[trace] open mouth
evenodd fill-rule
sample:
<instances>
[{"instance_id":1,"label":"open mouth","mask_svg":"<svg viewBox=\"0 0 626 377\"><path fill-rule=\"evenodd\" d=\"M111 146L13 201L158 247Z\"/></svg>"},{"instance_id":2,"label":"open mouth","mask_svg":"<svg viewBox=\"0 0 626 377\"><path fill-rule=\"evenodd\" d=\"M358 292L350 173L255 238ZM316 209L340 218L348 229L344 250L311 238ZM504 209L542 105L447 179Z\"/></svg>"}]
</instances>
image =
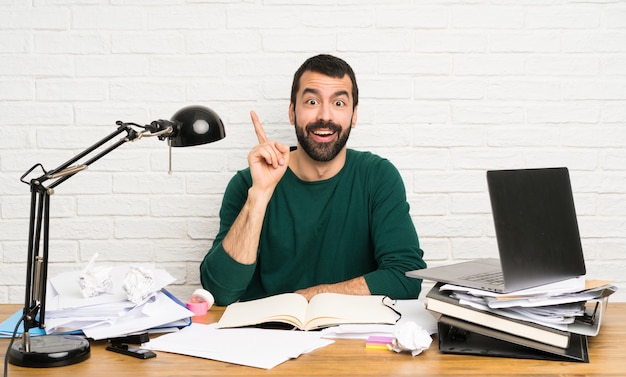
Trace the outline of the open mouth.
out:
<instances>
[{"instance_id":1,"label":"open mouth","mask_svg":"<svg viewBox=\"0 0 626 377\"><path fill-rule=\"evenodd\" d=\"M311 133L314 139L319 142L326 142L331 141L334 137L336 133L336 132L330 129L326 129L324 128L322 129L316 129L311 131Z\"/></svg>"}]
</instances>

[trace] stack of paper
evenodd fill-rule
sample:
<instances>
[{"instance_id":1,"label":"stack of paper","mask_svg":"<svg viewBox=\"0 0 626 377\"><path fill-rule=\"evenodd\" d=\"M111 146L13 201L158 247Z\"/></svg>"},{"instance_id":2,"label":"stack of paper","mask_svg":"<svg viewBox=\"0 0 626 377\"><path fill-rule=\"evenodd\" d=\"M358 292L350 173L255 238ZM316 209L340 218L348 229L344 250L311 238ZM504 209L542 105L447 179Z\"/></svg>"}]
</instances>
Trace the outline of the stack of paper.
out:
<instances>
[{"instance_id":1,"label":"stack of paper","mask_svg":"<svg viewBox=\"0 0 626 377\"><path fill-rule=\"evenodd\" d=\"M116 337L143 331L166 331L190 325L193 314L186 306L166 291L165 287L176 279L163 269L154 269L152 289L142 302L134 303L128 300L128 295L123 288L124 278L129 270L128 266L114 268L111 273L113 284L111 292L103 293L93 297L83 297L79 284L79 271L63 273L49 280L48 284L45 315L46 333L81 333L96 340ZM17 323L22 310L5 322L2 327L10 327ZM43 331L32 329L31 335L43 335Z\"/></svg>"},{"instance_id":2,"label":"stack of paper","mask_svg":"<svg viewBox=\"0 0 626 377\"><path fill-rule=\"evenodd\" d=\"M539 357L537 351L542 351L542 358L547 353L558 359L569 359L577 361L588 361L587 336L595 336L599 332L608 297L618 289L607 281L586 281L583 276L575 279L546 285L531 289L505 294L501 294L448 284L438 283L427 295L427 308L439 316L440 351L466 349L470 353L520 357ZM508 348L510 343L526 347L509 354L497 354L501 349ZM489 339L495 340L492 344L484 348ZM443 337L442 333L454 335L450 337ZM464 344L459 344L459 339L463 339Z\"/></svg>"},{"instance_id":3,"label":"stack of paper","mask_svg":"<svg viewBox=\"0 0 626 377\"><path fill-rule=\"evenodd\" d=\"M605 298L609 296L616 291L617 287L605 281L585 281L583 277L572 279L582 282L578 287L572 290L558 290L559 285L567 282L561 282L550 284L535 288L506 294L499 294L491 292L471 289L453 285L445 284L440 287L440 291L451 291L451 297L458 300L459 304L513 319L530 322L563 331L568 331L590 336L597 335L600 327Z\"/></svg>"}]
</instances>

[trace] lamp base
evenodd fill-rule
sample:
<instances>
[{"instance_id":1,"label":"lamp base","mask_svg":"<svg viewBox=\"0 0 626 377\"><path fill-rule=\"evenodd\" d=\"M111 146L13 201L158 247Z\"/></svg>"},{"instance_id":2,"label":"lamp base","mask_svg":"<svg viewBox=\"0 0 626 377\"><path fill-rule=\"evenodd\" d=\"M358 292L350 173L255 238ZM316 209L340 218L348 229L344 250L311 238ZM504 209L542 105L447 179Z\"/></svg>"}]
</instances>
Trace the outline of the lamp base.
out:
<instances>
[{"instance_id":1,"label":"lamp base","mask_svg":"<svg viewBox=\"0 0 626 377\"><path fill-rule=\"evenodd\" d=\"M90 357L90 348L89 341L83 337L70 335L45 335L30 338L30 352L25 352L22 340L15 341L8 353L8 360L11 364L24 367L30 367L41 368L65 366L81 362Z\"/></svg>"}]
</instances>

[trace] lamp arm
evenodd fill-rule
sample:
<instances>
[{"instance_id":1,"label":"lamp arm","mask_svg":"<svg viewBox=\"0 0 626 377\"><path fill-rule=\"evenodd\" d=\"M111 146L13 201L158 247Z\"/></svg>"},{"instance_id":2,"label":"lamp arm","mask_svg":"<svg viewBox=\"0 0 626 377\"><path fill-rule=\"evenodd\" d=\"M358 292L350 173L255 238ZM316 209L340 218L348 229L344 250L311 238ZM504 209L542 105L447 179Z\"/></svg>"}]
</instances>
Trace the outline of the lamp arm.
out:
<instances>
[{"instance_id":1,"label":"lamp arm","mask_svg":"<svg viewBox=\"0 0 626 377\"><path fill-rule=\"evenodd\" d=\"M45 171L40 163L34 166L21 177L21 181L30 185L34 180L40 185L49 180L54 179L58 179L47 186L50 190L55 187L80 171L84 170L90 165L126 142L140 138L143 134L132 128L129 124L118 121L118 128L113 132L51 171ZM123 132L126 132L127 135L98 154L80 165L75 165L77 162L93 153L96 150L104 145ZM25 177L31 173L38 166L42 168L44 174L30 181L30 183L25 181Z\"/></svg>"},{"instance_id":2,"label":"lamp arm","mask_svg":"<svg viewBox=\"0 0 626 377\"><path fill-rule=\"evenodd\" d=\"M140 132L131 127L137 125L118 121L116 130L72 158L51 171L46 171L41 164L36 164L20 178L22 182L29 184L31 193L28 251L24 308L24 328L25 340L28 336L28 330L35 327L45 328L45 306L46 296L49 238L50 197L54 192L54 188L98 160L127 142L138 139L145 135L150 136L158 136L172 132L171 128L156 131L152 129ZM79 165L74 165L83 158L87 157L117 136L125 132L127 135ZM43 175L26 182L26 177L39 167L43 171ZM54 180L49 185L44 185L48 180ZM40 253L40 247L43 243L42 253ZM25 341L24 345L28 348L29 344Z\"/></svg>"}]
</instances>

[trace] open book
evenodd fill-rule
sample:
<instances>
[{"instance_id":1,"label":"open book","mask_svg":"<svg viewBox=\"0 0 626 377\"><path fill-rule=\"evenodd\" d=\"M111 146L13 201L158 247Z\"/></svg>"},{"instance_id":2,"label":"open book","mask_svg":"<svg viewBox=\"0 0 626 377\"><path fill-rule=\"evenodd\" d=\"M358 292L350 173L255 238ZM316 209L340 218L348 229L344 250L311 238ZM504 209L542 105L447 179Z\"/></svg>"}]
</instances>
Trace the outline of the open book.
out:
<instances>
[{"instance_id":1,"label":"open book","mask_svg":"<svg viewBox=\"0 0 626 377\"><path fill-rule=\"evenodd\" d=\"M304 296L294 293L286 293L250 301L234 303L227 307L217 325L218 328L225 328L249 326L271 323L279 323L291 325L302 330L312 330L342 324L395 324L400 315L383 303L384 296L360 296L331 293L324 293L316 295L308 302Z\"/></svg>"}]
</instances>

